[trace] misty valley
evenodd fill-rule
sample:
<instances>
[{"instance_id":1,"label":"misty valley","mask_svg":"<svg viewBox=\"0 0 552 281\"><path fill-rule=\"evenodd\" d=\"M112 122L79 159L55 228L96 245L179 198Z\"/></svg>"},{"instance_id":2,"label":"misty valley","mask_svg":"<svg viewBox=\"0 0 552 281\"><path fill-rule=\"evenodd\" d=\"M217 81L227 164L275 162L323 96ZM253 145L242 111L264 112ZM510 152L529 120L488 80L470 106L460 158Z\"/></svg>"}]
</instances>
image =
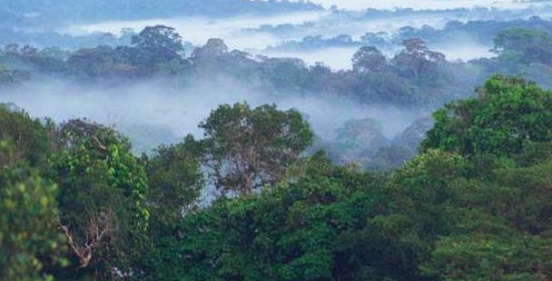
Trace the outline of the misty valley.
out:
<instances>
[{"instance_id":1,"label":"misty valley","mask_svg":"<svg viewBox=\"0 0 552 281\"><path fill-rule=\"evenodd\" d=\"M0 281L55 280L288 280L293 281L368 280L372 281L549 280L552 276L552 1L476 1L425 0L418 3L375 1L200 0L12 1L0 0Z\"/></svg>"}]
</instances>

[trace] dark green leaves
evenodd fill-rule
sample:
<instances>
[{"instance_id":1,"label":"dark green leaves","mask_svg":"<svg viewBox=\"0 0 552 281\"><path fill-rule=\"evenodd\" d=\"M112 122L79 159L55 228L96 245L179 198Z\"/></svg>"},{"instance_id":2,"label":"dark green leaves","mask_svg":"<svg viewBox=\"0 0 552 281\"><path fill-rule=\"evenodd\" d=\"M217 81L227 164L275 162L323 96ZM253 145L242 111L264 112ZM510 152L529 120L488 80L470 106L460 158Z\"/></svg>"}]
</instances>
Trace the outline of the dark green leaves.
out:
<instances>
[{"instance_id":1,"label":"dark green leaves","mask_svg":"<svg viewBox=\"0 0 552 281\"><path fill-rule=\"evenodd\" d=\"M479 92L478 97L451 103L434 114L435 122L434 128L427 133L427 138L422 144L422 150L433 148L456 152L462 155L469 156L484 153L491 153L497 155L507 155L520 152L525 143L532 141L544 142L552 139L552 94L541 89L535 85L516 78L510 79L499 76L495 76L487 81L485 85Z\"/></svg>"}]
</instances>

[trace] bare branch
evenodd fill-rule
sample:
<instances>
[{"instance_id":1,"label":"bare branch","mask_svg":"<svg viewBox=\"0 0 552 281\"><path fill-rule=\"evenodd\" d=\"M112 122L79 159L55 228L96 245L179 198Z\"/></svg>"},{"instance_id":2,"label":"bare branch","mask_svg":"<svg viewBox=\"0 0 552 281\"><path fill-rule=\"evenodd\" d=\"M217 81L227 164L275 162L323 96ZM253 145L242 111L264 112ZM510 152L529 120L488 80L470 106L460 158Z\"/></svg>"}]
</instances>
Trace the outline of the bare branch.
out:
<instances>
[{"instance_id":1,"label":"bare branch","mask_svg":"<svg viewBox=\"0 0 552 281\"><path fill-rule=\"evenodd\" d=\"M94 251L102 246L102 241L110 235L113 231L111 223L111 211L101 211L97 216L93 216L89 219L88 226L84 235L86 238L83 245L78 245L74 238L74 234L70 231L68 227L59 222L59 226L67 238L68 243L73 254L78 258L79 262L78 269L87 267L92 259Z\"/></svg>"}]
</instances>

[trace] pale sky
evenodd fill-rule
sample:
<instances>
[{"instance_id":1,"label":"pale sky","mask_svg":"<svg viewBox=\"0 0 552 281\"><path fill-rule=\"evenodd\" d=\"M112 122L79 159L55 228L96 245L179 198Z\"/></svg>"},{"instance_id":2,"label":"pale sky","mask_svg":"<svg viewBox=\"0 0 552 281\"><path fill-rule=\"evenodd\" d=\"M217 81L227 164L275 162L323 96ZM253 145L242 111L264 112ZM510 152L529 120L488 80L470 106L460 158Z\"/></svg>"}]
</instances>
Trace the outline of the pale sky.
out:
<instances>
[{"instance_id":1,"label":"pale sky","mask_svg":"<svg viewBox=\"0 0 552 281\"><path fill-rule=\"evenodd\" d=\"M312 2L319 3L327 7L332 5L336 5L340 8L351 9L380 8L387 9L392 9L396 7L425 8L432 8L436 9L466 7L482 6L509 7L508 8L525 6L527 4L517 4L510 0L311 0Z\"/></svg>"}]
</instances>

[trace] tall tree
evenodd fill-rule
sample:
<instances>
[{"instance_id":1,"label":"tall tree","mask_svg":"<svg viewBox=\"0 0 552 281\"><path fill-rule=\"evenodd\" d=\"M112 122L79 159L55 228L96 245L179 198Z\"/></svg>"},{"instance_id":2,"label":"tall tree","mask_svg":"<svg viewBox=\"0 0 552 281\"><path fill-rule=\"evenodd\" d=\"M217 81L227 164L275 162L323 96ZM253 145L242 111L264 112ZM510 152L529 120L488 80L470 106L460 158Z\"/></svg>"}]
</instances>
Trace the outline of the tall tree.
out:
<instances>
[{"instance_id":1,"label":"tall tree","mask_svg":"<svg viewBox=\"0 0 552 281\"><path fill-rule=\"evenodd\" d=\"M392 59L400 75L401 74L416 81L423 82L418 80L422 79L427 80L438 76L438 65L446 61L445 56L441 53L429 49L424 40L417 38L411 38L403 41L402 44L404 49Z\"/></svg>"},{"instance_id":2,"label":"tall tree","mask_svg":"<svg viewBox=\"0 0 552 281\"><path fill-rule=\"evenodd\" d=\"M169 62L174 60L178 60L182 59L183 51L184 49L181 36L176 31L174 28L162 25L157 25L155 26L149 26L143 29L139 34L132 37L131 44L139 50L136 58L135 59L137 63L150 67L156 66L156 64Z\"/></svg>"},{"instance_id":3,"label":"tall tree","mask_svg":"<svg viewBox=\"0 0 552 281\"><path fill-rule=\"evenodd\" d=\"M99 277L110 278L116 275L137 275L131 264L138 259L142 249L146 248L145 235L149 213L146 207L145 197L147 192L146 178L144 168L130 152L130 144L112 129L77 119L62 124L57 130L55 142L56 150L51 159L52 165L52 178L59 186L58 198L60 213L60 228L67 239L74 267L81 270L71 272L74 278L88 274Z\"/></svg>"},{"instance_id":4,"label":"tall tree","mask_svg":"<svg viewBox=\"0 0 552 281\"><path fill-rule=\"evenodd\" d=\"M237 103L232 106L228 105L223 105L214 110L207 119L198 126L204 130L205 138L202 142L205 149L205 163L209 167L216 186L224 191L232 191L247 194L264 185L271 185L283 179L290 166L299 159L303 150L311 144L313 136L309 126L303 119L300 113L293 109L285 111L278 110L275 105L264 105L253 109L246 103Z\"/></svg>"},{"instance_id":5,"label":"tall tree","mask_svg":"<svg viewBox=\"0 0 552 281\"><path fill-rule=\"evenodd\" d=\"M386 57L376 47L370 46L363 46L352 56L353 70L358 73L379 72L386 70L388 66L388 61Z\"/></svg>"}]
</instances>

